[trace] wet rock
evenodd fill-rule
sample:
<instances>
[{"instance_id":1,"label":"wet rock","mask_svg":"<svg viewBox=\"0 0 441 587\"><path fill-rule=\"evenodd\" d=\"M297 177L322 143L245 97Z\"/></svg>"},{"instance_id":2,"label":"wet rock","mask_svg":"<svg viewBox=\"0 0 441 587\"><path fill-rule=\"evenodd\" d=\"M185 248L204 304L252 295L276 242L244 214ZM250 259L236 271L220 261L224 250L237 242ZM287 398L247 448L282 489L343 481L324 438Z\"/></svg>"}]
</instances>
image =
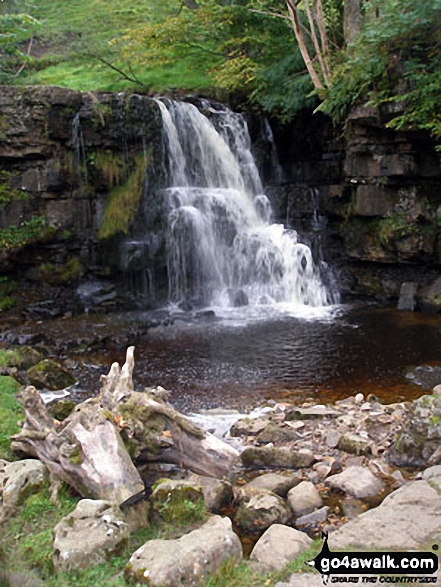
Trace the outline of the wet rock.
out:
<instances>
[{"instance_id":1,"label":"wet rock","mask_svg":"<svg viewBox=\"0 0 441 587\"><path fill-rule=\"evenodd\" d=\"M228 294L230 302L233 307L239 307L246 306L249 304L249 300L247 295L244 290L241 289L237 290L230 290L232 289L228 290Z\"/></svg>"},{"instance_id":2,"label":"wet rock","mask_svg":"<svg viewBox=\"0 0 441 587\"><path fill-rule=\"evenodd\" d=\"M218 513L222 507L230 503L233 498L233 492L232 485L228 481L215 479L216 478L206 477L193 473L186 478L191 482L202 488L203 496L207 509L214 513Z\"/></svg>"},{"instance_id":3,"label":"wet rock","mask_svg":"<svg viewBox=\"0 0 441 587\"><path fill-rule=\"evenodd\" d=\"M322 499L313 483L307 481L303 481L288 492L287 499L292 511L296 517L300 517L310 513L323 505Z\"/></svg>"},{"instance_id":4,"label":"wet rock","mask_svg":"<svg viewBox=\"0 0 441 587\"><path fill-rule=\"evenodd\" d=\"M338 443L337 448L342 451L355 455L366 455L371 454L371 441L356 434L350 433L345 433L340 439Z\"/></svg>"},{"instance_id":5,"label":"wet rock","mask_svg":"<svg viewBox=\"0 0 441 587\"><path fill-rule=\"evenodd\" d=\"M59 522L54 528L53 562L56 570L65 572L84 569L106 560L107 556L115 552L122 543L128 539L130 533L148 524L148 502L142 502L129 509L127 513L123 513L120 508L106 501L85 499L79 502L75 510Z\"/></svg>"},{"instance_id":6,"label":"wet rock","mask_svg":"<svg viewBox=\"0 0 441 587\"><path fill-rule=\"evenodd\" d=\"M401 285L399 299L397 309L403 311L409 311L414 312L416 305L416 297L418 288L418 284L414 282L405 282Z\"/></svg>"},{"instance_id":7,"label":"wet rock","mask_svg":"<svg viewBox=\"0 0 441 587\"><path fill-rule=\"evenodd\" d=\"M327 519L329 512L330 508L328 506L324 506L310 513L297 518L295 523L296 527L303 530L316 528L318 524L324 523Z\"/></svg>"},{"instance_id":8,"label":"wet rock","mask_svg":"<svg viewBox=\"0 0 441 587\"><path fill-rule=\"evenodd\" d=\"M329 546L331 550L351 548L358 550L416 550L421 549L439 538L441 531L441 496L426 480L412 482L398 489L386 497L379 507L370 510L344 525L329 536Z\"/></svg>"},{"instance_id":9,"label":"wet rock","mask_svg":"<svg viewBox=\"0 0 441 587\"><path fill-rule=\"evenodd\" d=\"M297 475L288 473L266 473L268 474L260 475L247 484L248 487L252 487L256 489L263 489L271 492L283 497L287 496L288 491L300 483L300 479Z\"/></svg>"},{"instance_id":10,"label":"wet rock","mask_svg":"<svg viewBox=\"0 0 441 587\"><path fill-rule=\"evenodd\" d=\"M372 474L370 470L366 468L357 466L350 466L341 473L328 477L324 483L332 489L341 491L354 497L362 499L377 496L384 488L384 483Z\"/></svg>"},{"instance_id":11,"label":"wet rock","mask_svg":"<svg viewBox=\"0 0 441 587\"><path fill-rule=\"evenodd\" d=\"M269 423L269 417L262 417L254 418L246 416L234 423L230 430L230 435L234 437L246 436L250 436L259 434Z\"/></svg>"},{"instance_id":12,"label":"wet rock","mask_svg":"<svg viewBox=\"0 0 441 587\"><path fill-rule=\"evenodd\" d=\"M280 447L267 446L263 447L248 447L242 452L241 457L243 464L248 467L263 468L279 468L296 469L310 466L315 462L315 458L312 452L308 449L301 449L296 451L287 447Z\"/></svg>"},{"instance_id":13,"label":"wet rock","mask_svg":"<svg viewBox=\"0 0 441 587\"><path fill-rule=\"evenodd\" d=\"M439 277L428 286L421 289L418 298L420 306L423 311L430 312L441 312L441 277Z\"/></svg>"},{"instance_id":14,"label":"wet rock","mask_svg":"<svg viewBox=\"0 0 441 587\"><path fill-rule=\"evenodd\" d=\"M190 586L200 585L203 580L211 573L227 562L235 564L239 563L242 558L242 547L239 539L232 529L231 520L214 515L200 528L191 532L176 540L150 540L135 552L131 557L126 569L127 576L134 579L139 583L148 585L152 587L175 587L182 584Z\"/></svg>"},{"instance_id":15,"label":"wet rock","mask_svg":"<svg viewBox=\"0 0 441 587\"><path fill-rule=\"evenodd\" d=\"M8 515L12 514L19 505L21 505L28 496L38 491L48 482L49 476L48 470L40 461L32 459L28 459L9 463L6 461L0 461L0 504L4 514Z\"/></svg>"},{"instance_id":16,"label":"wet rock","mask_svg":"<svg viewBox=\"0 0 441 587\"><path fill-rule=\"evenodd\" d=\"M270 422L259 434L257 438L258 443L262 444L275 443L273 444L287 443L291 442L300 438L298 433L295 430L288 426L285 426L276 422Z\"/></svg>"},{"instance_id":17,"label":"wet rock","mask_svg":"<svg viewBox=\"0 0 441 587\"><path fill-rule=\"evenodd\" d=\"M412 466L422 468L441 463L441 397L437 396L424 396L413 402L402 428L396 436L394 443L386 453L388 461L398 466Z\"/></svg>"},{"instance_id":18,"label":"wet rock","mask_svg":"<svg viewBox=\"0 0 441 587\"><path fill-rule=\"evenodd\" d=\"M306 408L296 407L286 412L286 420L309 420L329 418L335 418L341 415L341 413L327 406L321 405L317 405L315 406Z\"/></svg>"},{"instance_id":19,"label":"wet rock","mask_svg":"<svg viewBox=\"0 0 441 587\"><path fill-rule=\"evenodd\" d=\"M366 511L367 507L365 503L362 500L351 497L346 497L341 500L341 508L345 517L349 519L353 519L357 517Z\"/></svg>"},{"instance_id":20,"label":"wet rock","mask_svg":"<svg viewBox=\"0 0 441 587\"><path fill-rule=\"evenodd\" d=\"M276 523L284 524L291 518L291 512L289 508L282 498L270 492L262 490L257 490L247 497L249 498L243 500L236 513L236 524L244 530L251 533L255 533L265 529Z\"/></svg>"},{"instance_id":21,"label":"wet rock","mask_svg":"<svg viewBox=\"0 0 441 587\"><path fill-rule=\"evenodd\" d=\"M287 564L291 562L302 552L308 549L313 541L304 533L287 526L279 524L274 524L267 529L258 541L251 552L250 559L253 568L261 572L268 572L278 570L282 570Z\"/></svg>"},{"instance_id":22,"label":"wet rock","mask_svg":"<svg viewBox=\"0 0 441 587\"><path fill-rule=\"evenodd\" d=\"M39 389L46 389L54 391L66 388L76 383L76 379L63 367L56 361L49 359L44 359L26 371L32 385Z\"/></svg>"}]
</instances>

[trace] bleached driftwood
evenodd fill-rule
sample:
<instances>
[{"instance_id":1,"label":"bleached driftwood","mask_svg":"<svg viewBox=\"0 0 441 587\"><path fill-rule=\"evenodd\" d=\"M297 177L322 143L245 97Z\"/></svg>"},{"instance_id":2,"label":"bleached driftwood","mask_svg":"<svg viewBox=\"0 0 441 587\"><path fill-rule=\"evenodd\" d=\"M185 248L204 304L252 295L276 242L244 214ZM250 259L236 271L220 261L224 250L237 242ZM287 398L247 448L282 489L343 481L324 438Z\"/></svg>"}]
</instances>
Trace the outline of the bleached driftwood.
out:
<instances>
[{"instance_id":1,"label":"bleached driftwood","mask_svg":"<svg viewBox=\"0 0 441 587\"><path fill-rule=\"evenodd\" d=\"M112 365L108 375L102 377L102 387L99 395L78 405L67 419L60 423L53 420L35 387L28 387L17 396L24 408L26 419L21 432L13 437L12 448L36 457L48 466L54 479L64 480L75 488L81 495L120 503L143 490L144 486L132 459L137 463L152 461L175 463L183 467L208 476L221 477L227 473L238 456L233 448L199 428L164 400L167 393L160 387L138 392L133 387L134 347L128 347L126 361L121 369L117 362Z\"/></svg>"}]
</instances>

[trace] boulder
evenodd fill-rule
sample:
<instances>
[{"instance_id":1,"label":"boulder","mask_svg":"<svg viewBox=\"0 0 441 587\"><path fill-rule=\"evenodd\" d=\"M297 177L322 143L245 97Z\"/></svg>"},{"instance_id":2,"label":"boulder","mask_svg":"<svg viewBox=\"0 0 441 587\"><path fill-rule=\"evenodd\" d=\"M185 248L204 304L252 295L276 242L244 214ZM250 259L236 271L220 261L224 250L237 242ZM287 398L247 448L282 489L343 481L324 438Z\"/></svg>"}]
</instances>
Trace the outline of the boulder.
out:
<instances>
[{"instance_id":1,"label":"boulder","mask_svg":"<svg viewBox=\"0 0 441 587\"><path fill-rule=\"evenodd\" d=\"M426 287L422 288L418 296L419 300L419 304L422 310L428 312L441 312L441 277L438 277L437 279Z\"/></svg>"},{"instance_id":2,"label":"boulder","mask_svg":"<svg viewBox=\"0 0 441 587\"><path fill-rule=\"evenodd\" d=\"M244 530L251 533L255 533L265 529L276 523L284 524L290 519L291 515L290 509L283 499L276 495L268 491L256 489L243 497L236 513L236 524Z\"/></svg>"},{"instance_id":3,"label":"boulder","mask_svg":"<svg viewBox=\"0 0 441 587\"><path fill-rule=\"evenodd\" d=\"M132 555L126 569L127 577L135 579L137 583L149 585L151 587L175 587L179 585L196 586L201 584L208 574L212 573L222 565L228 562L235 564L242 560L242 548L238 536L233 532L230 519L218 516L212 516L203 526L175 540L150 540L136 551Z\"/></svg>"},{"instance_id":4,"label":"boulder","mask_svg":"<svg viewBox=\"0 0 441 587\"><path fill-rule=\"evenodd\" d=\"M323 504L322 499L314 484L309 481L303 481L288 492L288 502L294 514L297 518L313 512L316 508L320 508Z\"/></svg>"},{"instance_id":5,"label":"boulder","mask_svg":"<svg viewBox=\"0 0 441 587\"><path fill-rule=\"evenodd\" d=\"M148 524L148 503L144 501L137 504L124 512L118 507L107 501L84 499L79 502L75 510L64 518L54 528L53 561L56 570L66 572L87 568L105 560L108 555L114 553L123 542L127 540L132 532Z\"/></svg>"},{"instance_id":6,"label":"boulder","mask_svg":"<svg viewBox=\"0 0 441 587\"><path fill-rule=\"evenodd\" d=\"M369 455L372 451L371 447L373 443L368 439L353 433L347 433L342 435L338 442L337 447L340 450L357 456L362 455Z\"/></svg>"},{"instance_id":7,"label":"boulder","mask_svg":"<svg viewBox=\"0 0 441 587\"><path fill-rule=\"evenodd\" d=\"M296 430L288 426L275 422L269 422L265 428L260 432L257 438L257 442L260 444L276 443L274 444L288 443L299 439L300 437Z\"/></svg>"},{"instance_id":8,"label":"boulder","mask_svg":"<svg viewBox=\"0 0 441 587\"><path fill-rule=\"evenodd\" d=\"M284 525L278 524L273 524L264 533L255 545L251 553L250 558L253 568L261 572L268 572L276 570L282 570L287 564L291 562L302 552L308 549L311 545L312 541L305 533Z\"/></svg>"},{"instance_id":9,"label":"boulder","mask_svg":"<svg viewBox=\"0 0 441 587\"><path fill-rule=\"evenodd\" d=\"M190 512L194 511L193 506L200 502L204 502L204 495L201 486L191 481L181 480L171 480L167 479L158 484L151 495L150 500L153 515L157 520L182 525L194 521Z\"/></svg>"},{"instance_id":10,"label":"boulder","mask_svg":"<svg viewBox=\"0 0 441 587\"><path fill-rule=\"evenodd\" d=\"M2 461L0 463L0 503L5 514L9 514L13 512L15 508L22 504L27 496L40 490L49 480L49 474L47 468L40 461L32 459L28 459L9 463Z\"/></svg>"},{"instance_id":11,"label":"boulder","mask_svg":"<svg viewBox=\"0 0 441 587\"><path fill-rule=\"evenodd\" d=\"M327 520L330 508L328 506L324 506L308 514L306 514L296 519L295 527L303 530L316 528L319 524L323 524Z\"/></svg>"},{"instance_id":12,"label":"boulder","mask_svg":"<svg viewBox=\"0 0 441 587\"><path fill-rule=\"evenodd\" d=\"M329 548L332 550L352 548L356 550L418 550L439 539L441 535L441 497L436 489L432 487L427 481L422 480L412 482L400 488L388 495L378 507L370 510L344 525L329 536Z\"/></svg>"},{"instance_id":13,"label":"boulder","mask_svg":"<svg viewBox=\"0 0 441 587\"><path fill-rule=\"evenodd\" d=\"M313 453L308 449L294 450L288 447L282 447L267 446L263 447L247 447L241 454L242 461L245 466L255 468L278 468L297 469L305 467L310 467L315 461Z\"/></svg>"},{"instance_id":14,"label":"boulder","mask_svg":"<svg viewBox=\"0 0 441 587\"><path fill-rule=\"evenodd\" d=\"M255 435L261 432L267 426L269 422L269 418L264 416L262 417L254 418L247 416L242 418L233 424L230 430L230 435L234 437L246 436L250 436Z\"/></svg>"},{"instance_id":15,"label":"boulder","mask_svg":"<svg viewBox=\"0 0 441 587\"><path fill-rule=\"evenodd\" d=\"M341 415L341 413L327 406L323 405L315 405L317 406L307 407L308 408L295 407L287 411L286 416L286 420L290 421L293 420L313 420L329 418L336 418Z\"/></svg>"},{"instance_id":16,"label":"boulder","mask_svg":"<svg viewBox=\"0 0 441 587\"><path fill-rule=\"evenodd\" d=\"M408 415L400 431L396 436L393 444L387 452L387 459L393 464L399 466L427 467L441 463L441 397L437 395L426 395L413 402Z\"/></svg>"},{"instance_id":17,"label":"boulder","mask_svg":"<svg viewBox=\"0 0 441 587\"><path fill-rule=\"evenodd\" d=\"M247 486L257 489L263 489L276 494L282 497L286 497L288 491L300 483L300 478L295 474L286 472L282 473L268 473L258 476L247 484Z\"/></svg>"},{"instance_id":18,"label":"boulder","mask_svg":"<svg viewBox=\"0 0 441 587\"><path fill-rule=\"evenodd\" d=\"M341 473L328 477L325 482L331 489L343 491L343 492L356 498L363 499L377 496L385 487L384 483L374 475L369 469L359 466L350 466Z\"/></svg>"},{"instance_id":19,"label":"boulder","mask_svg":"<svg viewBox=\"0 0 441 587\"><path fill-rule=\"evenodd\" d=\"M74 384L77 380L61 365L58 362L51 359L44 359L26 371L31 384L40 389L47 389L53 391L64 389Z\"/></svg>"},{"instance_id":20,"label":"boulder","mask_svg":"<svg viewBox=\"0 0 441 587\"><path fill-rule=\"evenodd\" d=\"M399 299L397 309L403 311L414 311L416 306L416 296L418 288L418 284L414 282L405 282L401 284Z\"/></svg>"},{"instance_id":21,"label":"boulder","mask_svg":"<svg viewBox=\"0 0 441 587\"><path fill-rule=\"evenodd\" d=\"M230 503L233 498L233 491L231 483L225 480L221 480L203 476L193 473L188 476L188 481L194 483L202 488L203 496L207 510L214 513L218 513L222 507Z\"/></svg>"}]
</instances>

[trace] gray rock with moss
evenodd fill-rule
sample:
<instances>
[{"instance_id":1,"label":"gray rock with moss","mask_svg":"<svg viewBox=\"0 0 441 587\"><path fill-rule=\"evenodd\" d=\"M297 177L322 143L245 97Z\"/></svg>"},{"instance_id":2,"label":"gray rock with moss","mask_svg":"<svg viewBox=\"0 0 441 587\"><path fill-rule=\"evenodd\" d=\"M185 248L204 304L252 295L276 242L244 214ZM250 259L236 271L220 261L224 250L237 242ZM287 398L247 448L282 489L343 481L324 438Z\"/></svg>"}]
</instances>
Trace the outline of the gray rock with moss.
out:
<instances>
[{"instance_id":1,"label":"gray rock with moss","mask_svg":"<svg viewBox=\"0 0 441 587\"><path fill-rule=\"evenodd\" d=\"M281 524L273 524L264 533L258 541L251 552L250 559L253 568L260 572L268 572L276 570L280 570L295 559L300 553L308 549L313 541L305 533Z\"/></svg>"},{"instance_id":2,"label":"gray rock with moss","mask_svg":"<svg viewBox=\"0 0 441 587\"><path fill-rule=\"evenodd\" d=\"M233 489L231 483L225 480L221 480L209 477L204 477L194 473L189 475L188 480L194 483L202 488L203 495L206 507L210 512L217 513L220 511L221 507L231 503L233 496Z\"/></svg>"},{"instance_id":3,"label":"gray rock with moss","mask_svg":"<svg viewBox=\"0 0 441 587\"><path fill-rule=\"evenodd\" d=\"M194 522L203 515L204 509L204 494L201 486L191 481L165 479L156 486L150 498L151 507L153 516L159 521L180 525Z\"/></svg>"},{"instance_id":4,"label":"gray rock with moss","mask_svg":"<svg viewBox=\"0 0 441 587\"><path fill-rule=\"evenodd\" d=\"M286 472L282 472L280 473L268 473L260 475L248 483L247 486L259 489L264 489L272 492L282 497L286 497L289 490L299 484L301 480L297 474Z\"/></svg>"},{"instance_id":5,"label":"gray rock with moss","mask_svg":"<svg viewBox=\"0 0 441 587\"><path fill-rule=\"evenodd\" d=\"M142 502L124 511L107 501L84 499L79 502L75 510L63 519L54 527L53 562L56 570L66 572L88 568L106 560L107 556L115 552L122 543L127 540L131 533L140 528L148 525L148 502Z\"/></svg>"},{"instance_id":6,"label":"gray rock with moss","mask_svg":"<svg viewBox=\"0 0 441 587\"><path fill-rule=\"evenodd\" d=\"M203 526L175 540L150 540L136 551L132 555L126 569L127 577L135 579L137 583L149 585L151 587L175 587L182 584L189 586L199 586L207 576L226 563L236 564L242 560L242 548L238 536L233 532L230 519L212 515Z\"/></svg>"},{"instance_id":7,"label":"gray rock with moss","mask_svg":"<svg viewBox=\"0 0 441 587\"><path fill-rule=\"evenodd\" d=\"M64 389L72 385L77 381L71 373L56 361L49 359L44 359L26 371L31 384L40 389L47 389L53 391Z\"/></svg>"},{"instance_id":8,"label":"gray rock with moss","mask_svg":"<svg viewBox=\"0 0 441 587\"><path fill-rule=\"evenodd\" d=\"M236 524L244 530L253 533L263 530L275 523L286 524L291 517L291 512L289 507L282 498L268 491L259 489L248 488L240 497L241 502L236 513Z\"/></svg>"},{"instance_id":9,"label":"gray rock with moss","mask_svg":"<svg viewBox=\"0 0 441 587\"><path fill-rule=\"evenodd\" d=\"M313 453L308 449L294 450L285 446L280 447L268 446L263 447L248 447L242 452L241 457L243 464L246 466L258 468L264 467L273 468L281 468L296 469L311 466L315 461Z\"/></svg>"},{"instance_id":10,"label":"gray rock with moss","mask_svg":"<svg viewBox=\"0 0 441 587\"><path fill-rule=\"evenodd\" d=\"M9 515L32 493L36 492L49 481L49 474L47 468L40 461L32 459L28 459L10 463L6 461L0 461L0 518L3 513Z\"/></svg>"},{"instance_id":11,"label":"gray rock with moss","mask_svg":"<svg viewBox=\"0 0 441 587\"><path fill-rule=\"evenodd\" d=\"M407 418L390 449L388 450L387 457L390 462L398 466L427 467L441 463L441 397L437 394L424 396L413 402Z\"/></svg>"}]
</instances>

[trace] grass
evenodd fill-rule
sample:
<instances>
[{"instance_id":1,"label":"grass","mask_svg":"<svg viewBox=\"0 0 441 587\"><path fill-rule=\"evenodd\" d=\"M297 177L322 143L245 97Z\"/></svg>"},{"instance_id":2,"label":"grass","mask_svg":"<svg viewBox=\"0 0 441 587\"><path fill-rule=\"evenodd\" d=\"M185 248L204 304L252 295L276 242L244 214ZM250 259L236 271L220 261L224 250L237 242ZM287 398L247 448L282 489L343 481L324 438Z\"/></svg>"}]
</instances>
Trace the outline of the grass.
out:
<instances>
[{"instance_id":1,"label":"grass","mask_svg":"<svg viewBox=\"0 0 441 587\"><path fill-rule=\"evenodd\" d=\"M10 436L19 432L19 427L17 423L23 416L23 411L15 396L19 389L19 385L16 380L8 376L0 376L0 458L7 460L16 460L10 448ZM9 360L10 356L7 351L2 351L0 355L0 361Z\"/></svg>"},{"instance_id":2,"label":"grass","mask_svg":"<svg viewBox=\"0 0 441 587\"><path fill-rule=\"evenodd\" d=\"M31 5L24 0L16 0L17 9L30 12L41 24L29 33L38 39L39 57L33 58L23 71L21 83L28 84L57 85L80 91L134 91L169 92L177 89L185 91L199 91L211 89L212 83L208 76L190 64L191 58L186 56L177 62L159 69L138 68L132 63L121 63L116 56L117 50L112 44L131 27L142 25L143 21L148 22L172 11L174 7L156 0L74 0L68 2L49 0L34 0ZM132 68L139 83L125 79L117 72L100 62L96 55L119 67L127 74ZM180 5L176 4L177 11Z\"/></svg>"}]
</instances>

